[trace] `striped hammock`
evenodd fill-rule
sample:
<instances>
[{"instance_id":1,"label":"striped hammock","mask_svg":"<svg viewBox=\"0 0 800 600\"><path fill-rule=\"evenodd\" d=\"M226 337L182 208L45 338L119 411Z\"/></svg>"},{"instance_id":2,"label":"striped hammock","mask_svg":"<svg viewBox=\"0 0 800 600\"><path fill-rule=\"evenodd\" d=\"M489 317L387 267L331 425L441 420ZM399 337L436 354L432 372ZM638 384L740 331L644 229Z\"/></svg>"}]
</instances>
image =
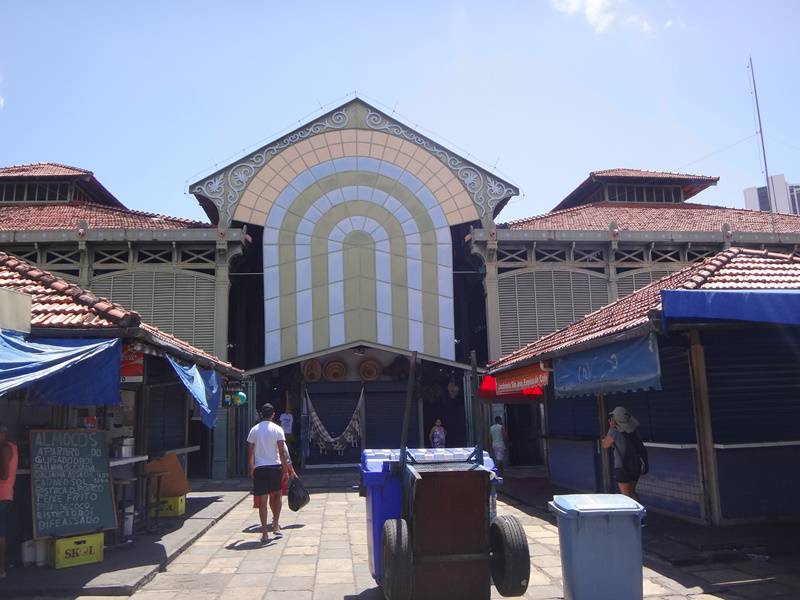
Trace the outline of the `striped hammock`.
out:
<instances>
[{"instance_id":1,"label":"striped hammock","mask_svg":"<svg viewBox=\"0 0 800 600\"><path fill-rule=\"evenodd\" d=\"M325 454L329 451L336 451L341 457L347 447L358 447L361 436L361 413L364 397L362 392L354 412L347 426L341 434L334 438L321 421L309 396L306 397L309 414L310 428L310 440L319 450L320 454Z\"/></svg>"}]
</instances>

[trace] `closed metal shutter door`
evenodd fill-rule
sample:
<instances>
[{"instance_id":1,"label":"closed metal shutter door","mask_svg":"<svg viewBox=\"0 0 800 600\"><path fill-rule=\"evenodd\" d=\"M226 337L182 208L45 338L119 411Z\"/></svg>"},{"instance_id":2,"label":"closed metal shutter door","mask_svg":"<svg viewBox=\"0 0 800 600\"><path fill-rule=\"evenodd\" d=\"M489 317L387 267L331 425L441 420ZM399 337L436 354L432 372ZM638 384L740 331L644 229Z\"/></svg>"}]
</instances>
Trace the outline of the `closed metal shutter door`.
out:
<instances>
[{"instance_id":1,"label":"closed metal shutter door","mask_svg":"<svg viewBox=\"0 0 800 600\"><path fill-rule=\"evenodd\" d=\"M143 320L208 352L214 352L215 288L214 279L208 275L183 272L155 271L123 271L94 278L90 287L94 293L107 298L141 314Z\"/></svg>"},{"instance_id":2,"label":"closed metal shutter door","mask_svg":"<svg viewBox=\"0 0 800 600\"><path fill-rule=\"evenodd\" d=\"M399 448L405 406L406 388L406 383L384 382L371 382L365 384L366 442L366 448ZM424 446L419 439L418 414L418 404L416 398L412 398L407 446L412 448Z\"/></svg>"},{"instance_id":3,"label":"closed metal shutter door","mask_svg":"<svg viewBox=\"0 0 800 600\"><path fill-rule=\"evenodd\" d=\"M185 447L187 422L185 388L180 384L162 387L151 388L149 397L148 418L148 454L157 454L167 450L173 450Z\"/></svg>"},{"instance_id":4,"label":"closed metal shutter door","mask_svg":"<svg viewBox=\"0 0 800 600\"><path fill-rule=\"evenodd\" d=\"M501 353L507 354L577 320L608 303L609 299L607 277L581 272L561 270L537 270L535 271L517 272L502 276L498 281Z\"/></svg>"},{"instance_id":5,"label":"closed metal shutter door","mask_svg":"<svg viewBox=\"0 0 800 600\"><path fill-rule=\"evenodd\" d=\"M761 331L745 330L722 332L704 332L702 336L705 352L714 441L718 443L752 443L778 441L800 440L800 328L784 327L779 330L770 328Z\"/></svg>"}]
</instances>

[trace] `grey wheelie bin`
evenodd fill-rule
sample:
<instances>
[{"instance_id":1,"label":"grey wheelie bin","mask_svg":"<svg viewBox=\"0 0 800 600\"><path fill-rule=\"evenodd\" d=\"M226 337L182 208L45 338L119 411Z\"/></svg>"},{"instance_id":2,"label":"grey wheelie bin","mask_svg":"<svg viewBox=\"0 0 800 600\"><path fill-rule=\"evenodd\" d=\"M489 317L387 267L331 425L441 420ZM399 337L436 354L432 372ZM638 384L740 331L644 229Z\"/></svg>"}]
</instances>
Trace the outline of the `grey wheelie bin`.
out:
<instances>
[{"instance_id":1,"label":"grey wheelie bin","mask_svg":"<svg viewBox=\"0 0 800 600\"><path fill-rule=\"evenodd\" d=\"M577 494L555 496L549 504L550 511L557 514L565 600L642 600L643 594L641 525L645 511L644 507L634 500L621 494Z\"/></svg>"}]
</instances>

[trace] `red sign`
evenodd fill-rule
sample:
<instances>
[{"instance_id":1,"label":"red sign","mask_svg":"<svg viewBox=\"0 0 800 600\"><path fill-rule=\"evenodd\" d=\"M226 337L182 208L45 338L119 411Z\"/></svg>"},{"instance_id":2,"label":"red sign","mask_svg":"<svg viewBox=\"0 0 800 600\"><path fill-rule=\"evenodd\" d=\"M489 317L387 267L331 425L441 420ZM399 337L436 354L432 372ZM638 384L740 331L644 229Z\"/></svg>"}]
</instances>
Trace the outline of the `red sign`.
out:
<instances>
[{"instance_id":1,"label":"red sign","mask_svg":"<svg viewBox=\"0 0 800 600\"><path fill-rule=\"evenodd\" d=\"M122 383L139 382L143 382L144 366L144 357L143 353L136 350L130 345L123 345L120 374L120 379Z\"/></svg>"},{"instance_id":2,"label":"red sign","mask_svg":"<svg viewBox=\"0 0 800 600\"><path fill-rule=\"evenodd\" d=\"M537 364L532 364L524 367L500 373L495 376L497 395L503 395L518 394L529 388L543 387L547 385L549 381L549 372L542 370Z\"/></svg>"}]
</instances>

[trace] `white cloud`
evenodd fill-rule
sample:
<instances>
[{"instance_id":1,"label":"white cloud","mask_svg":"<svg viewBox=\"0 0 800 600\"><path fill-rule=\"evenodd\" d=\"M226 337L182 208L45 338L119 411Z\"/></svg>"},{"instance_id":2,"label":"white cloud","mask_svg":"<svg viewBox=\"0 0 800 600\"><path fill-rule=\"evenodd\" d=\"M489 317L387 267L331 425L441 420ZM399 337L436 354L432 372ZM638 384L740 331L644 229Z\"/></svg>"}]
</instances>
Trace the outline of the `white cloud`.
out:
<instances>
[{"instance_id":1,"label":"white cloud","mask_svg":"<svg viewBox=\"0 0 800 600\"><path fill-rule=\"evenodd\" d=\"M669 29L673 26L673 22L671 18L664 23L664 29Z\"/></svg>"},{"instance_id":2,"label":"white cloud","mask_svg":"<svg viewBox=\"0 0 800 600\"><path fill-rule=\"evenodd\" d=\"M5 103L5 98L2 96L0 96L0 109L1 111L4 107Z\"/></svg>"},{"instance_id":3,"label":"white cloud","mask_svg":"<svg viewBox=\"0 0 800 600\"><path fill-rule=\"evenodd\" d=\"M640 15L630 15L624 20L625 25L633 26L638 29L643 33L648 34L652 32L652 27L648 20Z\"/></svg>"},{"instance_id":4,"label":"white cloud","mask_svg":"<svg viewBox=\"0 0 800 600\"><path fill-rule=\"evenodd\" d=\"M617 23L635 28L646 34L651 33L653 29L648 19L642 15L631 13L625 10L624 0L550 0L552 6L560 12L570 15L581 15L593 29L598 34L608 31Z\"/></svg>"}]
</instances>

